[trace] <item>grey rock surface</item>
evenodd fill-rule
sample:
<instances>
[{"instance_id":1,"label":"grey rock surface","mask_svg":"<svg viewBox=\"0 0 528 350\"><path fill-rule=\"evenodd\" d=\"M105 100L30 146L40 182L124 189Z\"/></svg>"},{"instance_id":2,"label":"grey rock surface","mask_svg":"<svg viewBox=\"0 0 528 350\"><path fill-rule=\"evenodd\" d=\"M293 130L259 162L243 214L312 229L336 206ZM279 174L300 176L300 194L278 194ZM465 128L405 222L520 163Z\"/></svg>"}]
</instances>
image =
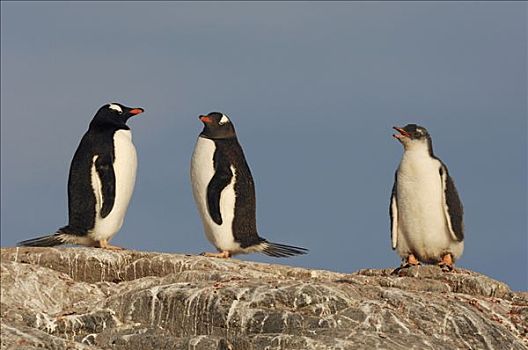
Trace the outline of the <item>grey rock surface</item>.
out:
<instances>
[{"instance_id":1,"label":"grey rock surface","mask_svg":"<svg viewBox=\"0 0 528 350\"><path fill-rule=\"evenodd\" d=\"M247 350L276 349L528 349L528 292L511 292L507 285L471 271L459 269L452 273L445 273L435 266L420 266L401 271L398 276L391 275L392 269L380 270L367 269L350 274L241 261L181 255L127 251L112 252L90 248L1 248L1 349L8 349L225 349Z\"/></svg>"}]
</instances>

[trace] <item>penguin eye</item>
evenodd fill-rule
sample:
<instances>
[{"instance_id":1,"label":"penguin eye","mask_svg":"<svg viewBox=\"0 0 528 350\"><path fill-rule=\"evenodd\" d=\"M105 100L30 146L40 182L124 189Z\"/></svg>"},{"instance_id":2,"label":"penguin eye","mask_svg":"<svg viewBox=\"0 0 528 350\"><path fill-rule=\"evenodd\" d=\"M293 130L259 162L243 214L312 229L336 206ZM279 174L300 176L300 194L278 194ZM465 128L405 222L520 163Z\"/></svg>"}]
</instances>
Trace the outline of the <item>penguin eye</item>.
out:
<instances>
[{"instance_id":1,"label":"penguin eye","mask_svg":"<svg viewBox=\"0 0 528 350\"><path fill-rule=\"evenodd\" d=\"M123 112L120 106L116 104L110 104L108 108L113 110L117 112L118 114L122 114Z\"/></svg>"},{"instance_id":2,"label":"penguin eye","mask_svg":"<svg viewBox=\"0 0 528 350\"><path fill-rule=\"evenodd\" d=\"M416 129L413 134L415 138L419 138L423 137L425 133L424 132L422 129Z\"/></svg>"}]
</instances>

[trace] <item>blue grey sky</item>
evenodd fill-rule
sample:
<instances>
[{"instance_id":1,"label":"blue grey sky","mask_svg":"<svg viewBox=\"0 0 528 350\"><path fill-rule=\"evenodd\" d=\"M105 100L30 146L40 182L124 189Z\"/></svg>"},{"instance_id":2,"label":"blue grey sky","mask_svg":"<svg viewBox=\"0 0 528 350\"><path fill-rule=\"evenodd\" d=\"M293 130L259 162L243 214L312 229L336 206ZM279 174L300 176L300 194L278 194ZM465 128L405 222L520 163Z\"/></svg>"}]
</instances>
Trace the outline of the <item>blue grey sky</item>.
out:
<instances>
[{"instance_id":1,"label":"blue grey sky","mask_svg":"<svg viewBox=\"0 0 528 350\"><path fill-rule=\"evenodd\" d=\"M436 153L448 166L465 205L466 250L458 265L509 283L515 289L527 289L527 4L523 2L166 2L1 2L1 215L2 246L13 246L16 241L50 233L67 222L66 186L70 159L97 108L110 101L146 108L144 114L130 121L139 160L136 189L123 227L112 243L132 249L181 253L213 251L204 235L192 196L189 177L189 162L196 138L202 127L197 115L219 110L231 116L256 182L258 233L272 241L308 247L310 255L280 260L253 254L240 258L346 272L367 268L397 267L400 258L390 249L388 206L394 173L402 154L402 146L392 138L391 126L418 123L430 129Z\"/></svg>"}]
</instances>

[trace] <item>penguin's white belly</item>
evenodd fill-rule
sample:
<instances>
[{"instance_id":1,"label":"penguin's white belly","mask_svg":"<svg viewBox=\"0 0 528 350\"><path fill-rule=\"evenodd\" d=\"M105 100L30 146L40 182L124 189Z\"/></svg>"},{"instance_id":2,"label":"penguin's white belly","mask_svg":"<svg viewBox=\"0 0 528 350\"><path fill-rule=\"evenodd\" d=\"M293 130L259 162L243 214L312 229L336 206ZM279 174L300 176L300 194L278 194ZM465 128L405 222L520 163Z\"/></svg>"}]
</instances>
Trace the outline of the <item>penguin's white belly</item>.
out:
<instances>
[{"instance_id":1,"label":"penguin's white belly","mask_svg":"<svg viewBox=\"0 0 528 350\"><path fill-rule=\"evenodd\" d=\"M398 170L397 196L398 214L398 241L396 250L403 259L410 253L416 254L419 260L435 262L440 260L445 253L450 252L455 259L462 255L463 243L454 241L450 234L444 210L444 199L441 178L439 172L440 164L438 160L425 157L415 156L405 154Z\"/></svg>"},{"instance_id":2,"label":"penguin's white belly","mask_svg":"<svg viewBox=\"0 0 528 350\"><path fill-rule=\"evenodd\" d=\"M137 168L137 157L136 150L132 142L131 130L119 130L114 133L114 154L115 156L113 166L115 177L115 198L113 207L109 214L103 219L100 214L103 203L103 200L100 180L95 169L95 165L92 166L92 185L96 194L96 210L95 225L90 236L95 240L100 240L104 239L109 240L119 231L122 226L134 188Z\"/></svg>"},{"instance_id":3,"label":"penguin's white belly","mask_svg":"<svg viewBox=\"0 0 528 350\"><path fill-rule=\"evenodd\" d=\"M206 236L211 243L220 251L237 251L241 249L239 243L235 242L232 230L232 225L234 217L236 197L234 187L236 179L234 168L232 167L233 176L230 183L222 190L220 198L220 211L223 223L219 225L213 221L209 214L207 196L207 189L209 184L215 173L213 158L216 147L213 140L201 137L198 138L191 161L191 179L194 199L201 217Z\"/></svg>"}]
</instances>

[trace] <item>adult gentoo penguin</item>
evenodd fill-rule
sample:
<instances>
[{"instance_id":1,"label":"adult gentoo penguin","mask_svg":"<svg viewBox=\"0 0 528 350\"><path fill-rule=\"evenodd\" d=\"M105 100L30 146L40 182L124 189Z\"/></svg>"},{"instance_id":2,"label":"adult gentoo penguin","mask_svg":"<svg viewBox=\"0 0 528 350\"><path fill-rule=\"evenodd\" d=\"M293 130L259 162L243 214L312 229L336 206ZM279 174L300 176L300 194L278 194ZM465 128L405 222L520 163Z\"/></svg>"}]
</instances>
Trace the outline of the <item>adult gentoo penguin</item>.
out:
<instances>
[{"instance_id":1,"label":"adult gentoo penguin","mask_svg":"<svg viewBox=\"0 0 528 350\"><path fill-rule=\"evenodd\" d=\"M109 240L120 230L134 189L137 164L136 150L133 144L130 128L126 124L129 118L143 112L143 108L130 108L117 103L110 103L101 107L94 116L75 153L71 163L68 182L68 196L69 222L67 226L61 228L54 234L20 242L20 246L53 246L66 243L98 247L108 249L122 249L108 244Z\"/></svg>"},{"instance_id":2,"label":"adult gentoo penguin","mask_svg":"<svg viewBox=\"0 0 528 350\"><path fill-rule=\"evenodd\" d=\"M393 127L400 133L392 135L401 142L404 148L403 156L395 175L395 181L393 186L390 207L391 228L392 236L392 248L396 250L402 259L402 267L417 265L421 262L438 264L445 270L452 270L454 262L461 256L464 248L463 207L453 181L445 164L434 155L431 138L426 128L413 124L409 124L403 128Z\"/></svg>"},{"instance_id":3,"label":"adult gentoo penguin","mask_svg":"<svg viewBox=\"0 0 528 350\"><path fill-rule=\"evenodd\" d=\"M194 198L203 223L205 233L209 241L215 246L219 253L202 253L206 256L225 258L238 254L260 252L273 257L286 257L307 253L306 249L282 244L272 243L258 235L256 224L256 204L254 182L242 149L238 141L233 124L226 115L218 112L214 112L199 117L205 126L198 138L191 161L191 179Z\"/></svg>"}]
</instances>

